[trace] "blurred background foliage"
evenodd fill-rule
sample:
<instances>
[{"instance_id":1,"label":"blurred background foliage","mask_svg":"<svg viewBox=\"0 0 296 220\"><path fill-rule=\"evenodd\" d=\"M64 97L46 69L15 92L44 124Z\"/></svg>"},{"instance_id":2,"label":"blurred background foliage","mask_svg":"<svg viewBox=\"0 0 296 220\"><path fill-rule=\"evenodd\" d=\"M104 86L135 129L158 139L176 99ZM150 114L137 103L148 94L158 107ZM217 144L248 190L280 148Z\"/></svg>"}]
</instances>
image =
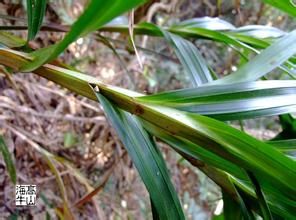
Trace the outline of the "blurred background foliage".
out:
<instances>
[{"instance_id":1,"label":"blurred background foliage","mask_svg":"<svg viewBox=\"0 0 296 220\"><path fill-rule=\"evenodd\" d=\"M40 195L35 209L17 209L14 205L14 188L5 172L4 162L0 159L0 185L3 189L0 193L0 218L7 218L14 215L31 216L38 219L47 215L57 219L55 209L63 203L53 175L39 153L33 150L32 145L40 145L48 151L68 159L95 186L102 184L102 188L93 200L75 209L75 215L82 218L117 219L151 219L150 202L145 188L125 151L113 130L106 121L102 110L97 108L96 103L74 94L49 81L32 74L13 75L14 83L0 74L0 133L4 134L9 150L15 153L15 161L20 181L38 184ZM161 38L136 36L135 40L143 65L143 70L139 67L133 47L127 38L117 33L102 33L102 38L91 36L78 39L62 54L61 59L80 71L89 73L106 83L150 94L156 92L189 87L191 81L180 64L171 47ZM221 18L236 26L255 24L277 27L285 31L296 29L296 21L279 10L257 0L152 0L135 10L135 23L149 21L161 26L168 26L190 18L209 16ZM196 220L213 218L219 211L222 196L218 187L203 174L192 166L164 144L159 142L175 186L180 197L187 218ZM226 75L235 70L242 61L232 49L220 43L200 39L194 42L211 68L221 76ZM51 23L71 25L83 11L86 0L50 0L46 10L45 23ZM240 128L260 139L265 140L272 138L282 130L277 117L267 117L264 118L244 120L243 124L233 121L233 126ZM17 19L0 19L0 25L22 25L26 17L26 0L0 0L0 13L3 18L11 16ZM70 201L76 201L86 193L85 187L79 183L67 168L60 164L56 164L65 185ZM39 48L60 41L65 34L54 32L39 32L36 40L31 42L32 48ZM281 79L286 76L277 71L267 76L274 79ZM118 54L101 42L104 38L109 39ZM113 22L128 23L128 15L123 15ZM16 34L26 39L26 32L15 32Z\"/></svg>"}]
</instances>

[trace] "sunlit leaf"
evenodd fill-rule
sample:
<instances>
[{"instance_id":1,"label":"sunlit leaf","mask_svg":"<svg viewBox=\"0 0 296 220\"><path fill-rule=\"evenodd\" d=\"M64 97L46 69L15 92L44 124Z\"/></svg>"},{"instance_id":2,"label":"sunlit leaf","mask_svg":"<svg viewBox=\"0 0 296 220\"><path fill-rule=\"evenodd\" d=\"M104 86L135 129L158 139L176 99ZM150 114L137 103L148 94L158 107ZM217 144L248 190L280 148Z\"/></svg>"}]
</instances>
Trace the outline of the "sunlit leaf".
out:
<instances>
[{"instance_id":1,"label":"sunlit leaf","mask_svg":"<svg viewBox=\"0 0 296 220\"><path fill-rule=\"evenodd\" d=\"M256 80L270 72L283 63L291 57L296 54L296 29L278 40L247 63L235 72L221 79L215 81L211 84L230 84L240 82L245 82L252 81Z\"/></svg>"},{"instance_id":2,"label":"sunlit leaf","mask_svg":"<svg viewBox=\"0 0 296 220\"><path fill-rule=\"evenodd\" d=\"M264 81L240 83L236 83L228 85L222 85L204 86L197 88L184 89L173 91L165 92L148 96L139 97L138 99L152 103L160 103L163 105L168 106L185 111L206 115L223 120L233 120L258 117L263 116L277 115L296 111L296 81L280 80L267 80L269 81Z\"/></svg>"},{"instance_id":3,"label":"sunlit leaf","mask_svg":"<svg viewBox=\"0 0 296 220\"><path fill-rule=\"evenodd\" d=\"M262 39L263 38L278 38L283 36L287 33L275 27L260 25L246 25L248 26L243 26L238 28L234 30L231 31L242 35L250 36L256 38Z\"/></svg>"},{"instance_id":4,"label":"sunlit leaf","mask_svg":"<svg viewBox=\"0 0 296 220\"><path fill-rule=\"evenodd\" d=\"M224 20L218 18L208 17L200 17L202 18L197 18L189 19L181 22L176 26L182 26L188 28L192 28L196 27L201 28L218 31L227 30L231 30L235 29L235 26Z\"/></svg>"}]
</instances>

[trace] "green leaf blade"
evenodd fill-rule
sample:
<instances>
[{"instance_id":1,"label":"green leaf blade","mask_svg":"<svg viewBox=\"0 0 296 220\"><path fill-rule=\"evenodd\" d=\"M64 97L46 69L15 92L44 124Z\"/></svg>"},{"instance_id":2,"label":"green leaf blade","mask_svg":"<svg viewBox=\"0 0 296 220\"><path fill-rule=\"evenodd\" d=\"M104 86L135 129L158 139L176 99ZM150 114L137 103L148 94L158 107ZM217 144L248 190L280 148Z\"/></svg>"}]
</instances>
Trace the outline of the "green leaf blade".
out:
<instances>
[{"instance_id":1,"label":"green leaf blade","mask_svg":"<svg viewBox=\"0 0 296 220\"><path fill-rule=\"evenodd\" d=\"M253 81L258 79L278 67L296 53L296 29L285 36L281 38L275 42L270 46L264 50L258 55L252 59L246 64L240 68L235 72L221 79L211 82L215 85L222 84L230 84L240 82L244 82Z\"/></svg>"},{"instance_id":2,"label":"green leaf blade","mask_svg":"<svg viewBox=\"0 0 296 220\"><path fill-rule=\"evenodd\" d=\"M291 16L296 17L296 5L295 0L293 3L293 0L262 0L266 3L269 4L274 7L279 9L288 14Z\"/></svg>"},{"instance_id":3,"label":"green leaf blade","mask_svg":"<svg viewBox=\"0 0 296 220\"><path fill-rule=\"evenodd\" d=\"M205 83L211 82L213 80L210 72L207 65L206 66L206 62L194 44L187 40L177 35L170 33L166 31L163 31L164 36L165 38L173 47L177 56L192 80L191 80L193 87L196 87L201 85Z\"/></svg>"},{"instance_id":4,"label":"green leaf blade","mask_svg":"<svg viewBox=\"0 0 296 220\"><path fill-rule=\"evenodd\" d=\"M157 104L162 103L162 105L175 108L184 111L205 115L222 120L233 120L251 118L266 116L277 115L296 111L296 81L280 80L269 80L267 81L248 82L242 83L237 83L226 85L207 85L197 88L184 89L173 91L165 92L148 96L139 97L136 99Z\"/></svg>"},{"instance_id":5,"label":"green leaf blade","mask_svg":"<svg viewBox=\"0 0 296 220\"><path fill-rule=\"evenodd\" d=\"M83 13L73 25L62 41L48 48L44 48L31 54L34 60L29 64L23 66L22 71L29 72L54 59L67 48L69 44L70 44L76 40L81 36L83 36L97 29L105 24L117 16L138 5L144 2L146 0L132 0L128 1L120 0L109 1L99 0L93 0L89 2L87 7Z\"/></svg>"},{"instance_id":6,"label":"green leaf blade","mask_svg":"<svg viewBox=\"0 0 296 220\"><path fill-rule=\"evenodd\" d=\"M0 150L1 152L9 174L10 178L14 185L15 184L16 184L17 177L16 173L16 169L10 153L6 144L4 140L3 136L0 135Z\"/></svg>"},{"instance_id":7,"label":"green leaf blade","mask_svg":"<svg viewBox=\"0 0 296 220\"><path fill-rule=\"evenodd\" d=\"M27 10L28 28L28 41L33 40L37 34L41 27L43 19L45 14L47 0L27 0Z\"/></svg>"},{"instance_id":8,"label":"green leaf blade","mask_svg":"<svg viewBox=\"0 0 296 220\"><path fill-rule=\"evenodd\" d=\"M223 31L227 30L227 31L235 29L235 28L233 25L226 21L218 18L216 16L215 18L206 16L206 17L197 18L189 19L181 22L176 26L190 28L194 28L196 27L201 28L218 31Z\"/></svg>"},{"instance_id":9,"label":"green leaf blade","mask_svg":"<svg viewBox=\"0 0 296 220\"><path fill-rule=\"evenodd\" d=\"M122 111L111 105L111 104L105 97L100 94L96 94L101 103L109 120L117 132L133 161L139 173L149 192L152 202L153 208L155 208L154 215L157 213L159 215L159 219L185 219L179 200L169 177L165 164L161 155L150 136L147 133L136 118L128 113Z\"/></svg>"}]
</instances>

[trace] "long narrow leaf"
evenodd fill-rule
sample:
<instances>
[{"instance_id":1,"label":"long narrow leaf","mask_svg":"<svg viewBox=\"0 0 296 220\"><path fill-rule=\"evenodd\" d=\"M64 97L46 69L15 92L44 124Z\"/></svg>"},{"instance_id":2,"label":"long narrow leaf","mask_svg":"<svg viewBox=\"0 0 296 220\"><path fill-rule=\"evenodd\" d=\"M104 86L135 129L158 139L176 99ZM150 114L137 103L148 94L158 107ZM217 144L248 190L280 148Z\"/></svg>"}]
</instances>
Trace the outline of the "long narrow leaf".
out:
<instances>
[{"instance_id":1,"label":"long narrow leaf","mask_svg":"<svg viewBox=\"0 0 296 220\"><path fill-rule=\"evenodd\" d=\"M195 45L188 40L177 35L169 32L155 25L147 23L143 23L142 26L149 27L157 32L159 32L172 47L185 70L190 77L192 86L195 87L199 86L205 83L211 82L213 79L205 60L200 53Z\"/></svg>"},{"instance_id":2,"label":"long narrow leaf","mask_svg":"<svg viewBox=\"0 0 296 220\"><path fill-rule=\"evenodd\" d=\"M16 184L16 180L17 178L16 173L16 169L10 153L2 135L0 135L0 150L2 154L7 170L11 180L14 183L12 184Z\"/></svg>"},{"instance_id":3,"label":"long narrow leaf","mask_svg":"<svg viewBox=\"0 0 296 220\"><path fill-rule=\"evenodd\" d=\"M296 17L296 4L294 0L263 0L264 2L273 6L294 17Z\"/></svg>"},{"instance_id":4,"label":"long narrow leaf","mask_svg":"<svg viewBox=\"0 0 296 220\"><path fill-rule=\"evenodd\" d=\"M3 31L0 31L0 47L3 43L3 45L8 47L11 48L20 47L24 45L25 45L26 41L11 34Z\"/></svg>"},{"instance_id":5,"label":"long narrow leaf","mask_svg":"<svg viewBox=\"0 0 296 220\"><path fill-rule=\"evenodd\" d=\"M181 22L176 26L181 26L190 28L195 27L208 29L212 30L223 31L227 30L227 31L235 29L235 26L224 20L218 18L208 17L200 17L202 18L197 18L189 19Z\"/></svg>"},{"instance_id":6,"label":"long narrow leaf","mask_svg":"<svg viewBox=\"0 0 296 220\"><path fill-rule=\"evenodd\" d=\"M79 18L72 26L68 33L61 42L49 47L41 49L37 51L32 53L31 55L34 60L33 62L29 64L22 67L22 71L31 71L37 68L43 64L54 59L62 52L66 49L69 44L76 40L81 36L85 35L97 29L111 20L117 16L130 9L144 2L144 0L132 0L128 1L120 0L109 1L99 0L93 0L89 2L87 7L83 13Z\"/></svg>"},{"instance_id":7,"label":"long narrow leaf","mask_svg":"<svg viewBox=\"0 0 296 220\"><path fill-rule=\"evenodd\" d=\"M251 60L246 64L240 68L235 72L221 79L215 81L211 84L228 84L240 82L245 82L252 81L256 80L265 75L274 69L279 66L291 57L296 54L296 30L283 37L278 40Z\"/></svg>"},{"instance_id":8,"label":"long narrow leaf","mask_svg":"<svg viewBox=\"0 0 296 220\"><path fill-rule=\"evenodd\" d=\"M278 81L267 80L269 81L264 81L240 83L225 85L203 86L198 88L184 89L173 91L165 92L153 95L140 97L137 99L153 103L160 103L163 105L186 111L200 114L223 120L233 120L258 117L263 116L277 115L296 111L296 82L294 81L282 80L284 81L276 80Z\"/></svg>"},{"instance_id":9,"label":"long narrow leaf","mask_svg":"<svg viewBox=\"0 0 296 220\"><path fill-rule=\"evenodd\" d=\"M259 25L245 25L247 26L240 27L233 30L230 32L241 34L239 35L249 36L255 38L263 39L268 38L278 38L284 36L286 33L283 31L277 28L269 26Z\"/></svg>"},{"instance_id":10,"label":"long narrow leaf","mask_svg":"<svg viewBox=\"0 0 296 220\"><path fill-rule=\"evenodd\" d=\"M296 150L296 139L288 139L286 140L269 141L268 142L268 143L274 146L279 150L283 152L289 153L289 152L293 153L294 152L295 154Z\"/></svg>"},{"instance_id":11,"label":"long narrow leaf","mask_svg":"<svg viewBox=\"0 0 296 220\"><path fill-rule=\"evenodd\" d=\"M146 129L153 134L160 138L171 146L187 160L203 172L216 183L235 200L238 201L236 195L235 197L236 191L232 186L234 181L236 183L236 187L239 187L241 193L248 202L248 204L252 205L252 209L258 211L257 208L258 207L256 194L251 191L252 183L247 183L244 176L244 172L240 172L235 166L222 158L215 156L209 152L203 151L200 147L195 144L189 142L175 135L169 135L164 132L158 128L154 126L149 123L145 122L144 124ZM268 193L269 203L275 216L284 216L287 218L292 218L294 211L294 204L291 200L287 200L281 193L276 192L269 186L264 183L265 189ZM233 178L231 178L231 182L229 182L229 173L233 176L237 177L246 184L239 182ZM227 171L227 173L222 171L223 170Z\"/></svg>"},{"instance_id":12,"label":"long narrow leaf","mask_svg":"<svg viewBox=\"0 0 296 220\"><path fill-rule=\"evenodd\" d=\"M67 196L66 189L64 183L56 166L51 158L46 155L44 155L44 159L45 159L47 164L49 167L49 168L54 175L57 182L57 185L60 191L63 202L63 208L65 219L74 219L74 217L71 211L69 203Z\"/></svg>"},{"instance_id":13,"label":"long narrow leaf","mask_svg":"<svg viewBox=\"0 0 296 220\"><path fill-rule=\"evenodd\" d=\"M28 27L28 40L33 40L41 27L45 12L46 8L46 0L27 0L27 9Z\"/></svg>"},{"instance_id":14,"label":"long narrow leaf","mask_svg":"<svg viewBox=\"0 0 296 220\"><path fill-rule=\"evenodd\" d=\"M156 209L160 219L185 219L179 200L172 184L163 159L153 140L143 128L137 119L133 116L120 110L114 106L106 99L101 94L97 93L97 97L102 105L109 120L117 132L120 138L127 150L140 174L141 177L146 186L151 198L153 207Z\"/></svg>"},{"instance_id":15,"label":"long narrow leaf","mask_svg":"<svg viewBox=\"0 0 296 220\"><path fill-rule=\"evenodd\" d=\"M206 62L194 44L187 40L177 35L170 33L166 31L164 31L163 30L164 36L168 42L172 45L180 61L184 67L187 73L189 73L193 87L196 87L208 82L210 82L213 80L210 72L207 65L206 66Z\"/></svg>"}]
</instances>

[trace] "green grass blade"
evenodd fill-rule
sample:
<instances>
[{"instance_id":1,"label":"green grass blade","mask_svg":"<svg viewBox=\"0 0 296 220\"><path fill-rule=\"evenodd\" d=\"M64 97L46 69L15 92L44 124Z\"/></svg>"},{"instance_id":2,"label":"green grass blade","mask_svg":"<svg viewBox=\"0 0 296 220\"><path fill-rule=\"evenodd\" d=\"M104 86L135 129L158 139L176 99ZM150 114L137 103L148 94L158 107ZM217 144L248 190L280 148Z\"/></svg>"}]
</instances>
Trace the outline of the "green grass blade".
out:
<instances>
[{"instance_id":1,"label":"green grass blade","mask_svg":"<svg viewBox=\"0 0 296 220\"><path fill-rule=\"evenodd\" d=\"M272 6L279 9L288 14L291 16L296 17L296 4L294 0L261 0L264 2L271 5Z\"/></svg>"},{"instance_id":2,"label":"green grass blade","mask_svg":"<svg viewBox=\"0 0 296 220\"><path fill-rule=\"evenodd\" d=\"M235 29L235 26L224 20L218 18L208 17L203 17L199 18L195 18L186 20L179 23L175 26L189 28L194 28L196 27L201 28L218 31L223 31L227 30L227 31Z\"/></svg>"},{"instance_id":3,"label":"green grass blade","mask_svg":"<svg viewBox=\"0 0 296 220\"><path fill-rule=\"evenodd\" d=\"M26 41L11 34L7 32L1 31L0 32L0 45L2 44L10 48L13 48L20 47L26 44Z\"/></svg>"},{"instance_id":4,"label":"green grass blade","mask_svg":"<svg viewBox=\"0 0 296 220\"><path fill-rule=\"evenodd\" d=\"M191 28L183 27L176 26L169 29L170 32L180 36L187 37L198 38L202 38L209 39L214 41L221 42L227 45L230 45L239 52L240 47L249 51L253 51L254 49L246 44L243 43L237 40L230 35L227 34L223 32L208 29L196 27L189 27Z\"/></svg>"},{"instance_id":5,"label":"green grass blade","mask_svg":"<svg viewBox=\"0 0 296 220\"><path fill-rule=\"evenodd\" d=\"M249 171L247 171L247 173L255 188L255 190L259 203L262 214L263 219L266 220L271 220L273 219L266 201L265 198L265 197L262 191L259 183L257 179L253 173Z\"/></svg>"},{"instance_id":6,"label":"green grass blade","mask_svg":"<svg viewBox=\"0 0 296 220\"><path fill-rule=\"evenodd\" d=\"M255 49L244 43L234 38L230 32L217 31L214 29L208 29L200 27L189 27L180 25L175 25L171 27L167 27L161 28L164 30L177 35L184 38L207 39L224 43L227 45L233 46L233 48L237 50L238 53L240 53L239 48L243 48L250 51L255 51ZM143 23L134 26L134 33L138 35L160 36L162 38L163 34L160 28L150 23ZM128 33L128 25L108 25L99 29L101 31L126 33ZM247 36L246 36L250 44L254 43L255 45L259 44L260 47L265 47L269 44L261 40Z\"/></svg>"},{"instance_id":7,"label":"green grass blade","mask_svg":"<svg viewBox=\"0 0 296 220\"><path fill-rule=\"evenodd\" d=\"M69 202L67 197L66 188L64 184L63 180L59 172L59 171L54 163L54 162L49 156L45 155L44 154L44 158L49 168L55 177L57 184L58 187L60 191L63 202L63 212L65 219L74 219L73 213L72 213Z\"/></svg>"},{"instance_id":8,"label":"green grass blade","mask_svg":"<svg viewBox=\"0 0 296 220\"><path fill-rule=\"evenodd\" d=\"M162 28L164 30L170 32L185 38L194 38L196 39L203 38L223 43L230 46L235 49L238 53L244 56L239 49L243 49L249 52L260 53L256 48L263 49L267 47L277 38L281 36L286 36L284 32L272 27L264 27L257 25L248 26L240 28L233 28L233 26L228 23L224 21L220 21L216 19L200 18L202 20L206 20L206 22L199 22L189 21L189 24L186 25L186 20L184 24L180 23L171 27ZM144 34L152 36L163 36L162 32L154 25L148 23L144 23L134 27L135 34ZM116 26L108 26L101 28L101 31L128 33L128 27L124 25L118 25ZM295 63L295 57L289 59L293 63ZM286 71L292 71L282 67L278 67ZM295 75L293 72L289 74ZM220 31L216 31L220 29Z\"/></svg>"},{"instance_id":9,"label":"green grass blade","mask_svg":"<svg viewBox=\"0 0 296 220\"><path fill-rule=\"evenodd\" d=\"M4 140L3 136L0 135L0 150L2 154L7 170L11 180L14 183L12 184L16 184L17 177L16 173L16 169L10 153L6 144Z\"/></svg>"},{"instance_id":10,"label":"green grass blade","mask_svg":"<svg viewBox=\"0 0 296 220\"><path fill-rule=\"evenodd\" d=\"M278 40L270 46L264 50L258 55L252 59L246 64L240 68L235 72L221 79L215 81L211 84L230 84L240 82L254 81L265 75L271 71L278 67L291 57L296 53L296 29Z\"/></svg>"},{"instance_id":11,"label":"green grass blade","mask_svg":"<svg viewBox=\"0 0 296 220\"><path fill-rule=\"evenodd\" d=\"M193 37L197 38L204 37L213 40L222 42L233 47L242 57L244 54L240 52L239 47L249 52L260 53L254 48L266 48L275 39L283 36L287 33L276 28L259 25L249 25L238 28L223 20L216 18L211 18L205 17L203 18L199 18L187 20L182 22L168 29L173 32L177 30L177 33L181 36L185 34L189 37ZM278 67L293 76L295 75L295 70L294 72L283 66Z\"/></svg>"},{"instance_id":12,"label":"green grass blade","mask_svg":"<svg viewBox=\"0 0 296 220\"><path fill-rule=\"evenodd\" d=\"M191 79L192 86L195 87L199 86L205 83L213 81L213 79L206 62L194 44L188 40L177 35L169 32L155 25L148 23L141 23L141 27L149 28L162 35L167 42L171 45L175 52L178 58Z\"/></svg>"},{"instance_id":13,"label":"green grass blade","mask_svg":"<svg viewBox=\"0 0 296 220\"><path fill-rule=\"evenodd\" d=\"M174 49L177 56L192 80L191 81L193 85L193 87L196 87L208 82L212 82L212 77L205 60L204 59L194 44L187 40L177 35L170 33L166 31L163 31L164 36L165 38L170 44Z\"/></svg>"},{"instance_id":14,"label":"green grass blade","mask_svg":"<svg viewBox=\"0 0 296 220\"><path fill-rule=\"evenodd\" d=\"M22 67L22 71L31 71L37 68L43 64L54 59L67 48L69 44L70 44L76 40L81 36L83 36L99 28L117 16L138 5L144 2L144 0L131 0L127 1L121 0L108 1L100 0L93 0L89 2L87 7L83 13L73 25L62 41L54 45L37 51L32 53L31 56L33 57L34 61L29 64Z\"/></svg>"},{"instance_id":15,"label":"green grass blade","mask_svg":"<svg viewBox=\"0 0 296 220\"><path fill-rule=\"evenodd\" d=\"M185 218L178 198L170 179L166 166L160 152L151 137L143 128L138 120L133 116L115 107L103 96L98 93L97 96L104 109L107 116L127 150L133 161L150 195L152 202L157 214L159 215L159 219L183 219Z\"/></svg>"},{"instance_id":16,"label":"green grass blade","mask_svg":"<svg viewBox=\"0 0 296 220\"><path fill-rule=\"evenodd\" d=\"M247 26L243 26L231 31L232 32L238 34L255 38L259 39L274 38L278 38L284 36L286 33L283 31L277 28L269 26L259 25L245 25Z\"/></svg>"},{"instance_id":17,"label":"green grass blade","mask_svg":"<svg viewBox=\"0 0 296 220\"><path fill-rule=\"evenodd\" d=\"M225 85L204 86L197 88L184 89L173 91L165 92L148 96L139 97L138 100L142 100L148 102L157 104L161 103L163 105L189 112L205 115L222 120L233 120L251 118L265 116L277 115L296 111L296 82L291 80L275 80L277 81L267 80L269 81L264 81L240 83Z\"/></svg>"},{"instance_id":18,"label":"green grass blade","mask_svg":"<svg viewBox=\"0 0 296 220\"><path fill-rule=\"evenodd\" d=\"M27 15L28 29L28 36L27 38L29 39L31 34L32 35L33 31L32 31L34 27L33 26L33 20L34 14L33 16L34 11L33 7L34 9L35 0L26 0L27 11Z\"/></svg>"},{"instance_id":19,"label":"green grass blade","mask_svg":"<svg viewBox=\"0 0 296 220\"><path fill-rule=\"evenodd\" d=\"M47 1L45 0L27 0L27 9L28 29L28 41L33 40L41 27L45 12L46 8L46 5Z\"/></svg>"},{"instance_id":20,"label":"green grass blade","mask_svg":"<svg viewBox=\"0 0 296 220\"><path fill-rule=\"evenodd\" d=\"M245 47L246 45L240 43L240 41L248 44L256 48L265 48L269 45L273 38L278 38L286 33L276 28L258 25L249 25L237 28L236 28L231 24L223 20L216 18L203 17L201 18L186 20L170 27L163 27L163 29L169 32L174 33L178 35L183 37L206 38L212 40L228 43L232 43L235 45ZM134 28L135 34L142 35L158 36L162 36L162 34L158 27L151 23L143 23L145 24L135 25ZM128 25L113 24L109 24L99 29L104 32L113 32L128 33ZM25 26L0 26L0 30L25 30L28 28ZM48 25L43 26L49 30L66 32L70 28L63 26L59 27L55 27ZM220 32L223 35L219 35ZM195 21L200 20L202 21Z\"/></svg>"},{"instance_id":21,"label":"green grass blade","mask_svg":"<svg viewBox=\"0 0 296 220\"><path fill-rule=\"evenodd\" d=\"M234 38L237 36L231 32L237 29L231 24L221 19L217 18L204 17L202 18L196 18L183 21L167 29L172 32L181 36L187 37L200 38L204 38L224 43L232 46L240 53L239 48L243 48L249 51L254 51L254 49ZM248 40L247 44L248 43L262 44L261 40L255 39L251 37L246 34L242 35Z\"/></svg>"},{"instance_id":22,"label":"green grass blade","mask_svg":"<svg viewBox=\"0 0 296 220\"><path fill-rule=\"evenodd\" d=\"M282 140L270 141L266 142L274 146L279 150L286 153L292 152L290 153L296 152L296 139L288 139L286 140Z\"/></svg>"}]
</instances>

